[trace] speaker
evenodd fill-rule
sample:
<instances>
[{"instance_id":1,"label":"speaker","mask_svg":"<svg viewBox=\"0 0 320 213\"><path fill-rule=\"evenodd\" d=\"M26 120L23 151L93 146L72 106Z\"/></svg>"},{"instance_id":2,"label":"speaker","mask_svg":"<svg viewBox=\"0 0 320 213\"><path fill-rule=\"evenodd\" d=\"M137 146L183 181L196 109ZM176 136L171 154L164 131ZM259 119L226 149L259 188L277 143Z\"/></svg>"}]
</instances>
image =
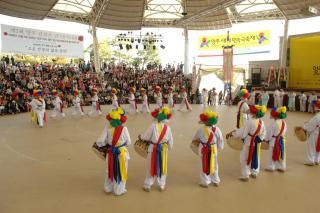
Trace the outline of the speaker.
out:
<instances>
[{"instance_id":1,"label":"speaker","mask_svg":"<svg viewBox=\"0 0 320 213\"><path fill-rule=\"evenodd\" d=\"M252 73L252 85L255 86L260 86L261 84L261 73Z\"/></svg>"}]
</instances>

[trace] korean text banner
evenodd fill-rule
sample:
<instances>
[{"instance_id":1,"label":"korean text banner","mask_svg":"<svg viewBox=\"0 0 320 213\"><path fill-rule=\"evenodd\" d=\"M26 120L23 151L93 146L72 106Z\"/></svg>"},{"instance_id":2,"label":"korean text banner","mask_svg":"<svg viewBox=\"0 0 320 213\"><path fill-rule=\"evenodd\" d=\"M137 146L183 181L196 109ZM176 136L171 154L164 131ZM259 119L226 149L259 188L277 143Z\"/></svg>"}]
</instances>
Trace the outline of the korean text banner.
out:
<instances>
[{"instance_id":1,"label":"korean text banner","mask_svg":"<svg viewBox=\"0 0 320 213\"><path fill-rule=\"evenodd\" d=\"M310 89L320 89L320 62L319 58L320 40L320 34L314 34L316 35L311 35L295 37L290 38L290 54L289 77L289 88Z\"/></svg>"},{"instance_id":2,"label":"korean text banner","mask_svg":"<svg viewBox=\"0 0 320 213\"><path fill-rule=\"evenodd\" d=\"M79 35L68 34L55 32L32 29L6 25L1 25L1 32L2 52L11 53L17 53L34 55L53 56L58 56L79 58L83 58L83 36Z\"/></svg>"},{"instance_id":3,"label":"korean text banner","mask_svg":"<svg viewBox=\"0 0 320 213\"><path fill-rule=\"evenodd\" d=\"M198 42L198 49L201 50L221 50L223 46L227 46L234 45L234 48L248 48L253 47L266 46L270 45L271 30L263 30L265 31L260 31L243 33L231 34L229 36L230 40L228 43L227 38L228 34L220 35L215 35L203 36L199 37Z\"/></svg>"}]
</instances>

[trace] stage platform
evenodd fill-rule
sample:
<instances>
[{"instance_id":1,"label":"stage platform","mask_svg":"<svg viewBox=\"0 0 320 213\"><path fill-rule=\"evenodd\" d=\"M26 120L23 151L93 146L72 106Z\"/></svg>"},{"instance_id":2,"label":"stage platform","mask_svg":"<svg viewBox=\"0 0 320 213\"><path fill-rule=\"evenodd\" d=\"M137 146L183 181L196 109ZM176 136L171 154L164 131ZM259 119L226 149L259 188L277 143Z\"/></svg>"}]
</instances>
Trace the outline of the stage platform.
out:
<instances>
[{"instance_id":1,"label":"stage platform","mask_svg":"<svg viewBox=\"0 0 320 213\"><path fill-rule=\"evenodd\" d=\"M29 114L23 114L0 117L0 213L80 213L111 212L126 213L135 212L139 213L148 212L158 213L162 212L254 212L303 212L314 213L319 212L318 201L320 185L320 166L311 168L303 165L306 154L306 144L298 142L293 135L293 127L311 119L312 115L307 113L288 113L288 134L287 153L288 169L286 173L269 173L262 171L266 164L267 156L267 151L262 151L262 170L256 181L252 179L247 184L238 180L240 173L239 152L232 150L225 142L225 148L219 155L219 164L221 183L219 187L212 186L207 189L198 187L199 175L199 160L189 148L190 143L197 129L201 126L198 122L198 116L201 111L201 105L193 105L193 112L175 112L171 123L174 140L174 146L168 160L168 169L167 190L161 193L155 186L150 193L143 192L142 187L146 172L146 161L135 153L133 146L130 147L129 178L127 185L128 193L120 197L105 194L103 190L105 163L94 155L91 149L92 144L100 134L106 124L105 115L110 106L103 106L104 116L93 118L87 116L81 119L70 117L71 110L67 109L67 118L63 120L54 120L49 118L47 127L42 129L36 127L31 124ZM133 142L153 121L150 115L137 114L129 116L127 124ZM219 114L219 125L224 135L235 127L236 107L219 106L215 109ZM269 124L269 112L264 120Z\"/></svg>"}]
</instances>

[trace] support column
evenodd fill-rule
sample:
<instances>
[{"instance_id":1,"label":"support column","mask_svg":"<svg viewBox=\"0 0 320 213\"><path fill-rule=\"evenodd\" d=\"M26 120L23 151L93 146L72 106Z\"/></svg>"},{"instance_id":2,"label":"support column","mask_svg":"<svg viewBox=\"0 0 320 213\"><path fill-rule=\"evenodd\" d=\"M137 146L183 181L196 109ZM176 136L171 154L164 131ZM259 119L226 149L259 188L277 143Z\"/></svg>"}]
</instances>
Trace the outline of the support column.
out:
<instances>
[{"instance_id":1,"label":"support column","mask_svg":"<svg viewBox=\"0 0 320 213\"><path fill-rule=\"evenodd\" d=\"M95 69L97 73L101 72L100 63L99 52L98 41L96 33L96 26L93 25L92 28L91 32L93 39L93 43L94 57L94 61Z\"/></svg>"},{"instance_id":2,"label":"support column","mask_svg":"<svg viewBox=\"0 0 320 213\"><path fill-rule=\"evenodd\" d=\"M286 68L287 62L287 56L288 40L288 26L289 22L286 18L285 20L284 27L284 33L282 43L281 49L280 62L280 68Z\"/></svg>"},{"instance_id":3,"label":"support column","mask_svg":"<svg viewBox=\"0 0 320 213\"><path fill-rule=\"evenodd\" d=\"M184 72L186 75L189 71L189 44L188 33L188 29L186 28L184 28L185 43L184 47L185 45L184 54Z\"/></svg>"}]
</instances>

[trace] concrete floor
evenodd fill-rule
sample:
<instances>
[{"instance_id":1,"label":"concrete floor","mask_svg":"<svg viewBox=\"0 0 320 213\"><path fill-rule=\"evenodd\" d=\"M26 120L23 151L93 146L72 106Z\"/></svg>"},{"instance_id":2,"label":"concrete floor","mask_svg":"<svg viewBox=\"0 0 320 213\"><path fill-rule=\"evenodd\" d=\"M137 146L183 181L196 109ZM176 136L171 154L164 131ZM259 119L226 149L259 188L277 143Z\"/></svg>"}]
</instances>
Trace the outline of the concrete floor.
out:
<instances>
[{"instance_id":1,"label":"concrete floor","mask_svg":"<svg viewBox=\"0 0 320 213\"><path fill-rule=\"evenodd\" d=\"M129 178L127 185L128 193L120 197L104 194L103 189L105 163L97 158L91 150L91 146L106 124L105 115L97 118L86 117L81 119L69 117L71 112L67 111L67 118L63 120L49 120L46 128L40 129L30 124L30 114L0 117L0 213L27 213L94 212L203 212L268 212L320 212L318 205L320 184L320 168L311 168L303 165L307 145L297 141L293 134L293 127L310 119L312 115L305 113L289 113L287 122L289 126L287 152L288 169L286 174L261 172L257 180L251 180L247 183L240 182L238 178L240 174L239 152L231 149L225 143L225 148L219 157L220 175L222 181L219 187L210 187L206 189L198 187L198 159L188 147L196 130L200 126L197 121L201 106L193 106L193 112L176 112L171 122L174 139L174 147L169 157L169 171L166 191L161 193L155 188L149 193L144 192L141 187L145 177L146 164L145 160L136 154L132 146L130 147ZM133 141L147 128L152 121L151 115L130 115L127 124ZM229 107L223 106L215 108L220 116L219 125L224 135L235 127L236 107ZM266 152L262 151L262 169L266 164ZM102 111L107 112L108 107L104 106ZM269 122L268 115L264 121Z\"/></svg>"}]
</instances>

